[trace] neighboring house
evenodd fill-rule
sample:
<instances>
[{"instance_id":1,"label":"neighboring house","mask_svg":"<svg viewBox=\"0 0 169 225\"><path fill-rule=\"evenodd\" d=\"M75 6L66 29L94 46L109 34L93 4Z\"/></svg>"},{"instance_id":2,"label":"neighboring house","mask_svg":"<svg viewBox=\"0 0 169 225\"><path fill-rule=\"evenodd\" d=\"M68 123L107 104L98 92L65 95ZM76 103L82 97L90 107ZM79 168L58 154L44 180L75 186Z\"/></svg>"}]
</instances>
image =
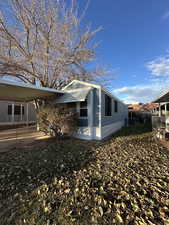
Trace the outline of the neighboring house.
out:
<instances>
[{"instance_id":1,"label":"neighboring house","mask_svg":"<svg viewBox=\"0 0 169 225\"><path fill-rule=\"evenodd\" d=\"M129 120L132 124L132 122L138 122L136 121L141 122L150 121L151 119L151 115L154 108L155 106L156 108L157 104L149 103L151 104L147 103L147 104L140 103L138 104L130 104L128 105L129 115Z\"/></svg>"},{"instance_id":2,"label":"neighboring house","mask_svg":"<svg viewBox=\"0 0 169 225\"><path fill-rule=\"evenodd\" d=\"M28 103L14 102L0 101L0 128L9 127L16 126L14 125L31 124L35 124L36 122L36 114L35 107L33 103Z\"/></svg>"},{"instance_id":3,"label":"neighboring house","mask_svg":"<svg viewBox=\"0 0 169 225\"><path fill-rule=\"evenodd\" d=\"M82 139L96 139L100 140L108 136L114 132L118 130L127 124L128 116L128 109L126 105L101 86L85 82L74 80L62 90L66 93L56 99L56 103L63 104L73 104L77 111L79 116L78 121L79 127L77 132L75 136Z\"/></svg>"},{"instance_id":4,"label":"neighboring house","mask_svg":"<svg viewBox=\"0 0 169 225\"><path fill-rule=\"evenodd\" d=\"M77 111L78 115L78 131L74 135L79 138L83 139L92 140L100 140L108 136L114 132L118 130L127 124L128 116L128 109L126 105L101 86L89 83L76 80L73 81L62 90L61 91L49 88L38 87L26 84L6 81L0 79L0 100L9 100L22 102L31 101L35 99L48 99L52 100L54 104L67 104L67 106L72 107ZM5 113L9 114L8 113L8 108L7 106ZM20 107L20 113L22 110Z\"/></svg>"},{"instance_id":5,"label":"neighboring house","mask_svg":"<svg viewBox=\"0 0 169 225\"><path fill-rule=\"evenodd\" d=\"M154 100L153 103L156 103L156 107L152 110L152 122L153 128L160 128L166 132L169 133L169 89L165 91L162 94Z\"/></svg>"}]
</instances>

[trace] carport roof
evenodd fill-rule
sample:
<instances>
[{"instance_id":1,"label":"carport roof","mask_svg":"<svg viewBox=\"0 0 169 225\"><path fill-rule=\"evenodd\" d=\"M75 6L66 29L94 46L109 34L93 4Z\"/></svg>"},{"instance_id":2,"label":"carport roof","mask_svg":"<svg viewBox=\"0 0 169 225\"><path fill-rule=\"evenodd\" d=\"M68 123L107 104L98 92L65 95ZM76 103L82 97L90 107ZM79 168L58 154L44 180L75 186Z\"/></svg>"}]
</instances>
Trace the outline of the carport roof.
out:
<instances>
[{"instance_id":1,"label":"carport roof","mask_svg":"<svg viewBox=\"0 0 169 225\"><path fill-rule=\"evenodd\" d=\"M33 85L17 82L13 82L1 79L0 80L0 100L13 101L31 101L37 99L44 99L57 96L64 94L64 91L59 91L55 89L47 88L37 87Z\"/></svg>"}]
</instances>

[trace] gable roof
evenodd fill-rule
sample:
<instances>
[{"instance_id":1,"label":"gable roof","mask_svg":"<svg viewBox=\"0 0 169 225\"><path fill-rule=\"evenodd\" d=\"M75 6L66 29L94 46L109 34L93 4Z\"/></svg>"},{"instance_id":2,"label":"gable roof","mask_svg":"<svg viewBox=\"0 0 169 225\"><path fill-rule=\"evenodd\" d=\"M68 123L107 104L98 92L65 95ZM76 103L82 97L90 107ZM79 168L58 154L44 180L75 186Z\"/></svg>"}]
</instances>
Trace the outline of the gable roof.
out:
<instances>
[{"instance_id":1,"label":"gable roof","mask_svg":"<svg viewBox=\"0 0 169 225\"><path fill-rule=\"evenodd\" d=\"M66 91L68 91L66 89L74 83L78 83L82 84L86 86L89 86L95 88L100 89L105 92L105 93L119 102L120 102L125 105L126 104L122 102L124 101L122 101L115 96L109 91L101 86L102 85L97 85L92 83L86 82L84 81L74 80L72 81L66 86L61 90Z\"/></svg>"},{"instance_id":2,"label":"gable roof","mask_svg":"<svg viewBox=\"0 0 169 225\"><path fill-rule=\"evenodd\" d=\"M64 95L61 96L56 99L55 103L63 103L78 102L85 101L86 98L89 92L92 88L93 87L86 87L82 88L79 88L65 91Z\"/></svg>"}]
</instances>

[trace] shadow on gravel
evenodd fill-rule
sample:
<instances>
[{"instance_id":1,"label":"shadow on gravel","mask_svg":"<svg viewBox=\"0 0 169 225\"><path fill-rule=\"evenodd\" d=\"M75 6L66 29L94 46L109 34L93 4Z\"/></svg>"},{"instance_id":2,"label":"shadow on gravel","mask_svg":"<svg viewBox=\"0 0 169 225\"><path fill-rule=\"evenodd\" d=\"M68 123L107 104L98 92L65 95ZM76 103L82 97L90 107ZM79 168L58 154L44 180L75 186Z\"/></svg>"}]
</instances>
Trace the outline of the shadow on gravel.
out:
<instances>
[{"instance_id":1,"label":"shadow on gravel","mask_svg":"<svg viewBox=\"0 0 169 225\"><path fill-rule=\"evenodd\" d=\"M128 136L135 135L139 135L147 133L152 132L152 127L151 123L148 123L144 124L139 124L133 125L129 127L125 127L118 131L110 137L119 137Z\"/></svg>"}]
</instances>

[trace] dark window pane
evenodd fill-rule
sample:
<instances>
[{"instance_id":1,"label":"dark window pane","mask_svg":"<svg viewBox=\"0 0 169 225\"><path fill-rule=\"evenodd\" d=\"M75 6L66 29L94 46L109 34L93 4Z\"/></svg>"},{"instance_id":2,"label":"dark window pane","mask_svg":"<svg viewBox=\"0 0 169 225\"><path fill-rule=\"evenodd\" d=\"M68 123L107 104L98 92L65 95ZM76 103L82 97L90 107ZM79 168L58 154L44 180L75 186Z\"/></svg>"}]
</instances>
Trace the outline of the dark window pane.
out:
<instances>
[{"instance_id":1,"label":"dark window pane","mask_svg":"<svg viewBox=\"0 0 169 225\"><path fill-rule=\"evenodd\" d=\"M15 106L14 109L14 115L20 115L21 113L21 107L19 106Z\"/></svg>"},{"instance_id":2,"label":"dark window pane","mask_svg":"<svg viewBox=\"0 0 169 225\"><path fill-rule=\"evenodd\" d=\"M110 97L106 95L105 96L105 116L111 116L112 112L112 101L111 97Z\"/></svg>"},{"instance_id":3,"label":"dark window pane","mask_svg":"<svg viewBox=\"0 0 169 225\"><path fill-rule=\"evenodd\" d=\"M114 101L114 112L116 112L117 114L118 110L118 102L116 101Z\"/></svg>"},{"instance_id":4,"label":"dark window pane","mask_svg":"<svg viewBox=\"0 0 169 225\"><path fill-rule=\"evenodd\" d=\"M12 105L8 105L8 115L12 115Z\"/></svg>"},{"instance_id":5,"label":"dark window pane","mask_svg":"<svg viewBox=\"0 0 169 225\"><path fill-rule=\"evenodd\" d=\"M80 109L80 117L87 117L88 115L88 110L86 109Z\"/></svg>"}]
</instances>

